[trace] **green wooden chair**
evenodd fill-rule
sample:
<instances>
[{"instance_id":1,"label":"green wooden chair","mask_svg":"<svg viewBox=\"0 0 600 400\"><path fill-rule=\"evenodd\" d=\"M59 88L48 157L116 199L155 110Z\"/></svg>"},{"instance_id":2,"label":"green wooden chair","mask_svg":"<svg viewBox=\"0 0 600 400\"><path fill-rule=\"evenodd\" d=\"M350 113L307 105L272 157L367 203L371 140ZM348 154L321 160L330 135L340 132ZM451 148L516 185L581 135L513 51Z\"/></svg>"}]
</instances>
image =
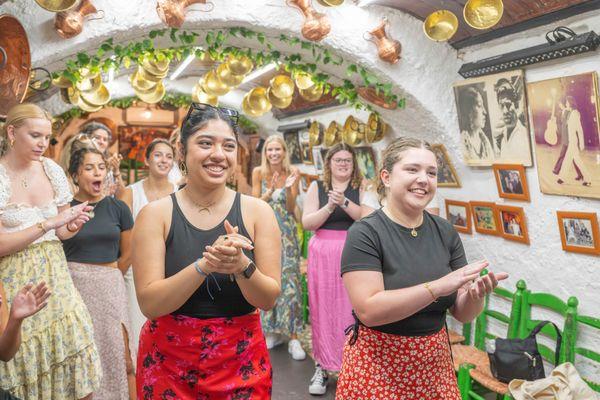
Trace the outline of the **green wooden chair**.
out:
<instances>
[{"instance_id":1,"label":"green wooden chair","mask_svg":"<svg viewBox=\"0 0 600 400\"><path fill-rule=\"evenodd\" d=\"M511 305L510 316L489 308L489 296L485 299L483 312L477 317L475 324L474 346L453 345L452 349L455 367L458 371L458 385L463 400L473 399L478 400L486 400L481 393L490 391L496 393L496 397L505 400L513 398L508 394L508 385L495 379L491 373L488 356L485 350L486 339L494 340L497 336L488 331L488 320L491 318L500 322L507 326L506 338L515 338L518 334L518 322L520 318L521 306L523 295L526 290L526 283L522 279L516 284L517 290L513 293L504 288L498 287L494 290L494 296L510 301Z\"/></svg>"},{"instance_id":2,"label":"green wooden chair","mask_svg":"<svg viewBox=\"0 0 600 400\"><path fill-rule=\"evenodd\" d=\"M449 339L451 344L463 344L467 345L471 344L472 330L472 323L463 323L462 326L461 333L458 332L451 329L448 330Z\"/></svg>"},{"instance_id":3,"label":"green wooden chair","mask_svg":"<svg viewBox=\"0 0 600 400\"><path fill-rule=\"evenodd\" d=\"M575 365L576 360L576 356L579 356L600 364L600 354L597 349L593 350L581 347L577 343L577 336L581 325L598 330L598 334L600 334L600 319L594 317L575 314L571 340L566 343L570 347L566 355L568 360ZM596 376L594 381L582 375L582 377L593 390L600 393L600 378ZM575 308L577 307L577 299L574 299L574 304L568 304Z\"/></svg>"}]
</instances>

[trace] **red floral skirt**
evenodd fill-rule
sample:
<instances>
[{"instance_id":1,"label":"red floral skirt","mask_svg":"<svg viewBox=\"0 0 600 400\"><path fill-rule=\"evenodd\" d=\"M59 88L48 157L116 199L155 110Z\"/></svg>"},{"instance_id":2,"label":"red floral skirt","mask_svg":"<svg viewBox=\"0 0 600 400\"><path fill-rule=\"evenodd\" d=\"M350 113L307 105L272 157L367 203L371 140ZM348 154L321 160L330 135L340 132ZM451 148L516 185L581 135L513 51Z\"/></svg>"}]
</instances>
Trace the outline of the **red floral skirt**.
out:
<instances>
[{"instance_id":1,"label":"red floral skirt","mask_svg":"<svg viewBox=\"0 0 600 400\"><path fill-rule=\"evenodd\" d=\"M421 400L461 400L453 367L445 328L432 335L417 337L400 336L381 332L360 325L355 344L350 344L353 335L348 335L344 348L342 365L337 386L336 400L406 400L410 399Z\"/></svg>"},{"instance_id":2,"label":"red floral skirt","mask_svg":"<svg viewBox=\"0 0 600 400\"><path fill-rule=\"evenodd\" d=\"M136 379L138 399L149 400L153 399L168 400L262 400L271 398L272 378L272 369L262 330L258 312L239 317L202 319L178 315L168 315L145 323L140 334Z\"/></svg>"}]
</instances>

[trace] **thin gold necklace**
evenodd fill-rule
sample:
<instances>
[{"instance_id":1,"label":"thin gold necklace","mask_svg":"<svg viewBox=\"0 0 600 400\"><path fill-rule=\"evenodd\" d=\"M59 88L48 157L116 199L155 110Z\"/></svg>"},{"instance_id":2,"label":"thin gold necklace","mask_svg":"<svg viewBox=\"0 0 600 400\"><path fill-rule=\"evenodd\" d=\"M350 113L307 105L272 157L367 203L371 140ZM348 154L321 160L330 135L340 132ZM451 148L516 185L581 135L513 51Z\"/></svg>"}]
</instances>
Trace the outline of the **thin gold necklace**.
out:
<instances>
[{"instance_id":1,"label":"thin gold necklace","mask_svg":"<svg viewBox=\"0 0 600 400\"><path fill-rule=\"evenodd\" d=\"M386 211L387 209L387 214L393 218L391 219L397 221L400 225L404 226L406 224L400 220L397 216L393 215L393 214L389 208L385 207ZM418 232L415 228L421 225L419 223L417 226L410 228L410 233L412 237L416 237L418 236ZM422 220L421 223L422 225Z\"/></svg>"},{"instance_id":2,"label":"thin gold necklace","mask_svg":"<svg viewBox=\"0 0 600 400\"><path fill-rule=\"evenodd\" d=\"M187 190L183 191L186 193L188 198L194 205L197 209L198 213L201 213L205 211L211 214L210 207L211 207L216 204L217 200L215 200L205 205L200 204L193 199L190 193L189 194Z\"/></svg>"}]
</instances>

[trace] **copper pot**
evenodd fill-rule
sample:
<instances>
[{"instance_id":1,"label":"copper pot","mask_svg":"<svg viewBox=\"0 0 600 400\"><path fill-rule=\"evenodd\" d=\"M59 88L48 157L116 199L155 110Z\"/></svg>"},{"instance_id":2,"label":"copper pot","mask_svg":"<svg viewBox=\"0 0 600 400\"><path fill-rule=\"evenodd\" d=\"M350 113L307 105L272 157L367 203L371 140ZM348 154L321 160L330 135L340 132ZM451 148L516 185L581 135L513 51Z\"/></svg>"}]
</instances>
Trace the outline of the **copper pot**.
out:
<instances>
[{"instance_id":1,"label":"copper pot","mask_svg":"<svg viewBox=\"0 0 600 400\"><path fill-rule=\"evenodd\" d=\"M387 24L387 19L384 18L378 27L368 33L371 37L371 39L365 38L366 40L373 41L377 46L379 58L384 61L389 63L394 64L400 59L401 45L399 41L388 37L385 31L385 27Z\"/></svg>"},{"instance_id":2,"label":"copper pot","mask_svg":"<svg viewBox=\"0 0 600 400\"><path fill-rule=\"evenodd\" d=\"M55 20L54 25L57 32L62 38L67 39L74 37L81 33L83 29L83 24L86 17L97 13L101 13L101 17L91 18L87 20L101 19L105 16L103 10L98 11L91 2L90 0L82 0L77 6L67 11L60 12L55 15Z\"/></svg>"},{"instance_id":3,"label":"copper pot","mask_svg":"<svg viewBox=\"0 0 600 400\"><path fill-rule=\"evenodd\" d=\"M318 12L312 7L311 0L288 0L288 5L294 6L300 9L305 18L301 31L302 35L308 40L315 41L319 41L328 35L331 29L331 26L326 15Z\"/></svg>"},{"instance_id":4,"label":"copper pot","mask_svg":"<svg viewBox=\"0 0 600 400\"><path fill-rule=\"evenodd\" d=\"M158 0L156 8L160 19L168 26L177 28L181 27L185 20L186 8L194 4L206 4L206 0ZM201 10L204 11L211 11L213 7L208 10ZM212 7L212 3L210 3Z\"/></svg>"}]
</instances>

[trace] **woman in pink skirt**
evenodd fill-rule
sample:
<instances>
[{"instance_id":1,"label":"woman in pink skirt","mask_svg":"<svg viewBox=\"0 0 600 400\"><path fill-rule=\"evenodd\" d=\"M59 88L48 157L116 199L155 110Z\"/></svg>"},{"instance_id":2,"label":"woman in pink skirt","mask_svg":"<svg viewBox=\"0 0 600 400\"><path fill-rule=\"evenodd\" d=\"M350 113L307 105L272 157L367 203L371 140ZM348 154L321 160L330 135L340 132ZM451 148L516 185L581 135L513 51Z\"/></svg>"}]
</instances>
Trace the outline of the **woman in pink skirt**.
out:
<instances>
[{"instance_id":1,"label":"woman in pink skirt","mask_svg":"<svg viewBox=\"0 0 600 400\"><path fill-rule=\"evenodd\" d=\"M323 181L313 182L309 188L306 196L302 221L304 228L316 232L309 242L308 265L308 284L312 333L313 353L316 364L316 369L309 386L309 394L320 395L326 392L328 378L327 371L340 371L344 341L344 329L353 323L352 308L340 276L340 260L348 229L361 215L360 199L362 194L360 186L362 180L354 151L348 144L341 143L332 147L326 154Z\"/></svg>"}]
</instances>

